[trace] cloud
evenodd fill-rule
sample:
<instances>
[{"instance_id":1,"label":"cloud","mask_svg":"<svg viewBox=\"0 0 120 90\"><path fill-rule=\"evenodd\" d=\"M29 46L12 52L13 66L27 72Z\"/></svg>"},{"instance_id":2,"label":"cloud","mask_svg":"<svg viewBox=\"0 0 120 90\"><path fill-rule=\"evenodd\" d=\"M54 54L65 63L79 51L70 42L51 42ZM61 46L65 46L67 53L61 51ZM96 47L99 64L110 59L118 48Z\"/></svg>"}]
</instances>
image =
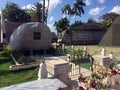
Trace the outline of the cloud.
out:
<instances>
[{"instance_id":1,"label":"cloud","mask_svg":"<svg viewBox=\"0 0 120 90\"><path fill-rule=\"evenodd\" d=\"M50 24L47 24L51 31L53 32L55 29L54 25L53 27L54 24L52 23L48 23Z\"/></svg>"},{"instance_id":2,"label":"cloud","mask_svg":"<svg viewBox=\"0 0 120 90\"><path fill-rule=\"evenodd\" d=\"M94 20L98 23L102 23L104 20L100 18L95 18Z\"/></svg>"},{"instance_id":3,"label":"cloud","mask_svg":"<svg viewBox=\"0 0 120 90\"><path fill-rule=\"evenodd\" d=\"M68 16L69 15L63 14L62 13L62 18L64 18Z\"/></svg>"},{"instance_id":4,"label":"cloud","mask_svg":"<svg viewBox=\"0 0 120 90\"><path fill-rule=\"evenodd\" d=\"M29 9L27 10L34 9L31 7L36 7L34 5L30 4L26 5L28 6L23 6L22 9Z\"/></svg>"},{"instance_id":5,"label":"cloud","mask_svg":"<svg viewBox=\"0 0 120 90\"><path fill-rule=\"evenodd\" d=\"M54 18L52 15L49 19L50 23L51 22L55 19Z\"/></svg>"},{"instance_id":6,"label":"cloud","mask_svg":"<svg viewBox=\"0 0 120 90\"><path fill-rule=\"evenodd\" d=\"M105 0L97 0L100 2L98 3L102 3L101 4L105 2Z\"/></svg>"},{"instance_id":7,"label":"cloud","mask_svg":"<svg viewBox=\"0 0 120 90\"><path fill-rule=\"evenodd\" d=\"M100 11L102 11L107 7L101 7L103 8L98 7L90 9L89 14L92 15L96 15L100 13L102 12Z\"/></svg>"},{"instance_id":8,"label":"cloud","mask_svg":"<svg viewBox=\"0 0 120 90\"><path fill-rule=\"evenodd\" d=\"M85 0L85 4L87 5L91 5L91 0Z\"/></svg>"},{"instance_id":9,"label":"cloud","mask_svg":"<svg viewBox=\"0 0 120 90\"><path fill-rule=\"evenodd\" d=\"M111 11L109 12L113 12L117 14L120 14L120 6L118 5L114 7L113 7Z\"/></svg>"},{"instance_id":10,"label":"cloud","mask_svg":"<svg viewBox=\"0 0 120 90\"><path fill-rule=\"evenodd\" d=\"M49 12L50 12L55 8L56 8L58 4L62 3L62 1L60 0L49 0L50 2L49 3ZM46 3L45 7L46 6L48 5L48 0L47 0L46 0L45 5ZM43 0L41 0L40 3L43 3Z\"/></svg>"}]
</instances>

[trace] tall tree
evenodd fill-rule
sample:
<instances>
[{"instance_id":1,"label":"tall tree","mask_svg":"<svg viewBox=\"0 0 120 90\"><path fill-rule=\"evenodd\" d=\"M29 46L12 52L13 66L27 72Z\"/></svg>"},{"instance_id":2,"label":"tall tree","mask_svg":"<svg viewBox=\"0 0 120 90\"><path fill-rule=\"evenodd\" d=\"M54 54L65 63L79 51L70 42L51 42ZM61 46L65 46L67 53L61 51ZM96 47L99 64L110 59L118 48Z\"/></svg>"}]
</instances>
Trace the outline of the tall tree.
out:
<instances>
[{"instance_id":1,"label":"tall tree","mask_svg":"<svg viewBox=\"0 0 120 90\"><path fill-rule=\"evenodd\" d=\"M65 5L64 6L61 10L63 12L61 13L67 15L71 15L71 6L69 4L67 4Z\"/></svg>"},{"instance_id":2,"label":"tall tree","mask_svg":"<svg viewBox=\"0 0 120 90\"><path fill-rule=\"evenodd\" d=\"M96 20L94 18L90 17L87 22L88 23L96 23Z\"/></svg>"},{"instance_id":3,"label":"tall tree","mask_svg":"<svg viewBox=\"0 0 120 90\"><path fill-rule=\"evenodd\" d=\"M84 9L82 8L86 5L85 4L82 0L76 0L76 1L73 6L73 7L68 4L66 4L61 10L63 15L64 14L72 16L74 15L76 17L77 16L81 16L81 14L84 14Z\"/></svg>"},{"instance_id":4,"label":"tall tree","mask_svg":"<svg viewBox=\"0 0 120 90\"><path fill-rule=\"evenodd\" d=\"M57 31L59 32L63 32L64 30L68 29L69 25L70 27L69 21L66 17L64 18L63 18L57 21L55 21L54 26L55 26Z\"/></svg>"},{"instance_id":5,"label":"tall tree","mask_svg":"<svg viewBox=\"0 0 120 90\"><path fill-rule=\"evenodd\" d=\"M55 21L54 25L56 28L58 36L60 36L60 38L62 34L61 34L63 31L68 29L68 27L70 27L69 21L66 17L64 18L63 18L57 21Z\"/></svg>"},{"instance_id":6,"label":"tall tree","mask_svg":"<svg viewBox=\"0 0 120 90\"><path fill-rule=\"evenodd\" d=\"M44 24L47 24L47 20L49 9L50 0L48 0L47 7L43 9L45 9L44 16Z\"/></svg>"},{"instance_id":7,"label":"tall tree","mask_svg":"<svg viewBox=\"0 0 120 90\"><path fill-rule=\"evenodd\" d=\"M34 8L33 6L31 10L31 15L33 19L33 21L43 22L42 21L42 3L38 3L38 2L34 4Z\"/></svg>"},{"instance_id":8,"label":"tall tree","mask_svg":"<svg viewBox=\"0 0 120 90\"><path fill-rule=\"evenodd\" d=\"M30 21L30 15L25 12L24 10L20 9L18 5L14 3L10 2L7 2L6 7L5 5L4 13L5 17L8 21L19 22L26 22Z\"/></svg>"},{"instance_id":9,"label":"tall tree","mask_svg":"<svg viewBox=\"0 0 120 90\"><path fill-rule=\"evenodd\" d=\"M78 16L82 16L80 15L85 13L84 12L83 6L85 6L85 3L81 0L76 0L76 3L75 1L74 5L72 9L73 15Z\"/></svg>"}]
</instances>

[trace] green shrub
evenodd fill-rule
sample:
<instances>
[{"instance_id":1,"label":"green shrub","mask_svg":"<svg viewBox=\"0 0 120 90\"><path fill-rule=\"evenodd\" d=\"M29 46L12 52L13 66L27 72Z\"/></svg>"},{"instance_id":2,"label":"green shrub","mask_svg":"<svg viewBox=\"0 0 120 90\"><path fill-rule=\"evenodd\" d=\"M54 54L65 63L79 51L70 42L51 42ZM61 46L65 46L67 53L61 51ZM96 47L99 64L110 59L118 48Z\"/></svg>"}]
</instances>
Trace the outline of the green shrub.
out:
<instances>
[{"instance_id":1,"label":"green shrub","mask_svg":"<svg viewBox=\"0 0 120 90\"><path fill-rule=\"evenodd\" d=\"M4 51L9 54L12 54L12 50L10 46L11 45L7 45L4 47Z\"/></svg>"}]
</instances>

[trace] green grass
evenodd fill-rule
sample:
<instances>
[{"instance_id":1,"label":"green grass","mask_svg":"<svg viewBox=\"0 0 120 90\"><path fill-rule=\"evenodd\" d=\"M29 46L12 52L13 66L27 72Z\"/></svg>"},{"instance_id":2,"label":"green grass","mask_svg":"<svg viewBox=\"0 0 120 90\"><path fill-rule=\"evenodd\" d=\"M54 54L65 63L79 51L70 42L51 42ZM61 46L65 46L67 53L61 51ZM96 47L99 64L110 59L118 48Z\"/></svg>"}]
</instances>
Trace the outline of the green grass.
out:
<instances>
[{"instance_id":1,"label":"green grass","mask_svg":"<svg viewBox=\"0 0 120 90\"><path fill-rule=\"evenodd\" d=\"M75 49L79 49L83 50L85 46L87 47L87 50L90 55L97 55L101 54L101 51L103 47L106 48L106 52L108 56L112 51L113 53L113 54L116 58L120 58L120 46L105 46L93 45L75 45L74 47ZM65 48L69 48L71 46L65 46Z\"/></svg>"},{"instance_id":2,"label":"green grass","mask_svg":"<svg viewBox=\"0 0 120 90\"><path fill-rule=\"evenodd\" d=\"M6 86L20 83L29 81L37 79L37 71L38 73L37 68L34 68L26 70L12 71L9 70L9 66L14 64L12 60L8 54L4 52L0 52L0 87L2 87Z\"/></svg>"},{"instance_id":3,"label":"green grass","mask_svg":"<svg viewBox=\"0 0 120 90\"><path fill-rule=\"evenodd\" d=\"M87 69L90 70L91 64L89 59L79 59L81 60L72 61L74 64L78 65Z\"/></svg>"}]
</instances>

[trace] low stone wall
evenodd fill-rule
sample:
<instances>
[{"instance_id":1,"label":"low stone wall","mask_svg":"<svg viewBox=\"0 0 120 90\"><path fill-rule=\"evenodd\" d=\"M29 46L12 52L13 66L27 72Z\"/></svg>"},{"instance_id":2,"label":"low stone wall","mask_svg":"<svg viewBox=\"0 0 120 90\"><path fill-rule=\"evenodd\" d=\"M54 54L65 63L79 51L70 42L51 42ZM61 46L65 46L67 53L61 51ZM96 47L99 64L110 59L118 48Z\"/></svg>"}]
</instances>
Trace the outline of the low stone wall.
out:
<instances>
[{"instance_id":1,"label":"low stone wall","mask_svg":"<svg viewBox=\"0 0 120 90\"><path fill-rule=\"evenodd\" d=\"M47 60L46 63L47 67L47 71L51 73L52 74L54 78L58 78L60 80L68 86L71 86L71 79L70 79L68 74L71 70L71 67L68 62L65 62L65 60L60 59L58 60ZM57 56L56 59L58 59Z\"/></svg>"},{"instance_id":2,"label":"low stone wall","mask_svg":"<svg viewBox=\"0 0 120 90\"><path fill-rule=\"evenodd\" d=\"M28 68L38 67L39 65L39 63L37 62L29 64L24 64L14 65L10 66L10 70L12 71L24 69L30 69Z\"/></svg>"}]
</instances>

